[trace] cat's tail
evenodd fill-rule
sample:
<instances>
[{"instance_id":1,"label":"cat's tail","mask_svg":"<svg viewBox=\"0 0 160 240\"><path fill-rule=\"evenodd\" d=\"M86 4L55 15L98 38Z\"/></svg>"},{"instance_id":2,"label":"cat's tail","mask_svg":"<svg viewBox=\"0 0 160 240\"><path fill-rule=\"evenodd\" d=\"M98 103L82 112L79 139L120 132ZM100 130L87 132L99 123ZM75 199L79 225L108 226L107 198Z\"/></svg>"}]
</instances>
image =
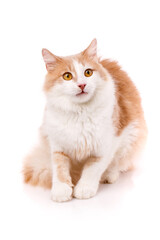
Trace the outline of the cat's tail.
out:
<instances>
[{"instance_id":1,"label":"cat's tail","mask_svg":"<svg viewBox=\"0 0 160 240\"><path fill-rule=\"evenodd\" d=\"M23 167L23 170L24 182L36 186L41 186L45 188L51 188L52 186L52 176L51 163L51 159L50 154L48 140L44 137L42 135L39 143L25 159Z\"/></svg>"}]
</instances>

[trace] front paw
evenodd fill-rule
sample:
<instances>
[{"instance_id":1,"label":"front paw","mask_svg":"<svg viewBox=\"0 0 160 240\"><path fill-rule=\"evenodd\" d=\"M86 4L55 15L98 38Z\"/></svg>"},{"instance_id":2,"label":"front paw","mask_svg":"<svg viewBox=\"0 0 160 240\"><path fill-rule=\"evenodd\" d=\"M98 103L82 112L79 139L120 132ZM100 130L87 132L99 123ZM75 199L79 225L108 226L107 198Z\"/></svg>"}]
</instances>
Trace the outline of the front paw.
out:
<instances>
[{"instance_id":1,"label":"front paw","mask_svg":"<svg viewBox=\"0 0 160 240\"><path fill-rule=\"evenodd\" d=\"M75 186L73 194L75 198L82 199L87 199L92 197L95 196L96 193L98 188L98 185L91 184L80 182Z\"/></svg>"},{"instance_id":2,"label":"front paw","mask_svg":"<svg viewBox=\"0 0 160 240\"><path fill-rule=\"evenodd\" d=\"M68 184L59 182L57 183L53 183L53 185L51 193L51 198L53 201L60 202L68 201L72 199L72 186L71 188Z\"/></svg>"}]
</instances>

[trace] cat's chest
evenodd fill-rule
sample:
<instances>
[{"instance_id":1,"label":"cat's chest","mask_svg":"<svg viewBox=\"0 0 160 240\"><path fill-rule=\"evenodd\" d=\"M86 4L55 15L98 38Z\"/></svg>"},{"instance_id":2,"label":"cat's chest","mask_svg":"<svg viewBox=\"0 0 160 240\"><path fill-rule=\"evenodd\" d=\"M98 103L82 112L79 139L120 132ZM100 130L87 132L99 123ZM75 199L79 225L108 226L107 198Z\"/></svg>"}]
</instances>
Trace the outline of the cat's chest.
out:
<instances>
[{"instance_id":1,"label":"cat's chest","mask_svg":"<svg viewBox=\"0 0 160 240\"><path fill-rule=\"evenodd\" d=\"M105 137L107 122L106 116L103 114L97 116L93 113L87 113L86 112L79 114L70 114L72 115L56 113L52 114L48 114L47 124L48 134L50 135L50 139L53 139L54 144L60 147L64 152L68 154L73 158L79 160L87 158L89 156L99 154L101 151Z\"/></svg>"}]
</instances>

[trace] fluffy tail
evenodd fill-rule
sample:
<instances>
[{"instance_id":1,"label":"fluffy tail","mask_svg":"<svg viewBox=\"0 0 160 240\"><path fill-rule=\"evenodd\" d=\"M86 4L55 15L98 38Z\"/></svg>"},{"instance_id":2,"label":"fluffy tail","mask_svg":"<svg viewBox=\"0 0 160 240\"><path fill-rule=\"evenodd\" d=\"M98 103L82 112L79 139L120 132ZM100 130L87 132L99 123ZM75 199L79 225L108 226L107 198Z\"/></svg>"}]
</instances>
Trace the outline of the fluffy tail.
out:
<instances>
[{"instance_id":1,"label":"fluffy tail","mask_svg":"<svg viewBox=\"0 0 160 240\"><path fill-rule=\"evenodd\" d=\"M52 186L52 176L51 163L51 159L50 154L48 141L45 137L41 136L40 142L25 159L23 168L24 182L27 183L31 184L35 186L37 185L41 186L45 188L51 188Z\"/></svg>"}]
</instances>

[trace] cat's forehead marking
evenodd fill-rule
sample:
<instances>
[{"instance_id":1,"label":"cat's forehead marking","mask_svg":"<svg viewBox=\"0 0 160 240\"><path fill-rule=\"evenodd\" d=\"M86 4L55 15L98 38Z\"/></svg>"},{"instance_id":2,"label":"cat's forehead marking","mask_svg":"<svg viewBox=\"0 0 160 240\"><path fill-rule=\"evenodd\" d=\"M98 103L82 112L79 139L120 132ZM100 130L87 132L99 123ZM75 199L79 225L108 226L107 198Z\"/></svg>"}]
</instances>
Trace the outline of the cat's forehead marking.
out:
<instances>
[{"instance_id":1,"label":"cat's forehead marking","mask_svg":"<svg viewBox=\"0 0 160 240\"><path fill-rule=\"evenodd\" d=\"M83 77L84 79L84 73L83 75L84 69L84 65L83 67L82 63L78 62L77 60L73 60L73 65L75 70L76 76L76 82L82 81Z\"/></svg>"},{"instance_id":2,"label":"cat's forehead marking","mask_svg":"<svg viewBox=\"0 0 160 240\"><path fill-rule=\"evenodd\" d=\"M82 64L75 60L73 60L73 64L76 72L78 76L79 74L80 76L83 66Z\"/></svg>"},{"instance_id":3,"label":"cat's forehead marking","mask_svg":"<svg viewBox=\"0 0 160 240\"><path fill-rule=\"evenodd\" d=\"M73 64L76 72L78 76L79 75L80 77L81 73L82 75L85 69L91 67L87 64L83 64L76 60L73 60Z\"/></svg>"}]
</instances>

